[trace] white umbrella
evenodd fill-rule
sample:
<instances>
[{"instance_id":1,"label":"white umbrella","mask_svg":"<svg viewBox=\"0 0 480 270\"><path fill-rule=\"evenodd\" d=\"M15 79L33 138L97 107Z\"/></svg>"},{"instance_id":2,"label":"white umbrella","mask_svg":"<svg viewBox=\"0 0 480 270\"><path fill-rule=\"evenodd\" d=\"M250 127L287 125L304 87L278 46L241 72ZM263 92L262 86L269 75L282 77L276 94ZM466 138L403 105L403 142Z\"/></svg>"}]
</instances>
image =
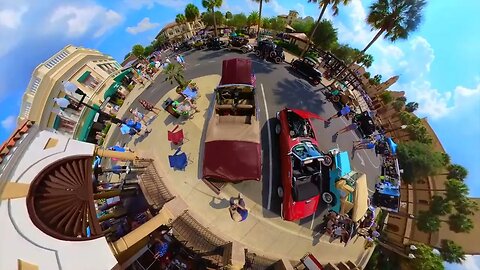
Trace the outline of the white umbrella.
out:
<instances>
[{"instance_id":1,"label":"white umbrella","mask_svg":"<svg viewBox=\"0 0 480 270\"><path fill-rule=\"evenodd\" d=\"M78 88L74 83L67 81L63 81L62 84L64 88L65 91L68 92L73 93L71 94L75 93L75 92Z\"/></svg>"},{"instance_id":2,"label":"white umbrella","mask_svg":"<svg viewBox=\"0 0 480 270\"><path fill-rule=\"evenodd\" d=\"M68 99L64 98L55 98L53 99L55 103L59 105L59 107L63 108L67 108L70 104L70 101Z\"/></svg>"}]
</instances>

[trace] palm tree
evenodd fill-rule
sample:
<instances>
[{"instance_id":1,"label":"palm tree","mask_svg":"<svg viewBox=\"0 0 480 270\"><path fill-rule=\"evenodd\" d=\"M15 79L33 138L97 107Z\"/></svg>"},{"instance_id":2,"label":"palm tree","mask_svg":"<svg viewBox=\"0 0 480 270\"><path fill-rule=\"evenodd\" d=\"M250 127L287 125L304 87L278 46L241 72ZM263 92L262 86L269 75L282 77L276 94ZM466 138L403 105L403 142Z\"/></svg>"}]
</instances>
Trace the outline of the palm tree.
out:
<instances>
[{"instance_id":1,"label":"palm tree","mask_svg":"<svg viewBox=\"0 0 480 270\"><path fill-rule=\"evenodd\" d=\"M349 0L308 0L308 2L318 3L321 8L321 11L313 29L308 39L308 43L302 51L300 58L302 58L309 48L310 44L310 41L313 37L325 12L327 7L327 6L331 5L332 12L335 17L337 15L339 11L338 6L341 4L346 5L351 1Z\"/></svg>"},{"instance_id":2,"label":"palm tree","mask_svg":"<svg viewBox=\"0 0 480 270\"><path fill-rule=\"evenodd\" d=\"M445 182L445 186L446 198L450 201L455 201L461 198L467 197L469 192L468 186L462 181L455 179L449 179L449 180Z\"/></svg>"},{"instance_id":3,"label":"palm tree","mask_svg":"<svg viewBox=\"0 0 480 270\"><path fill-rule=\"evenodd\" d=\"M448 179L458 179L463 181L468 175L468 170L464 167L462 165L456 164L452 164L448 166L448 173L446 173Z\"/></svg>"},{"instance_id":4,"label":"palm tree","mask_svg":"<svg viewBox=\"0 0 480 270\"><path fill-rule=\"evenodd\" d=\"M247 25L250 26L255 25L253 24L258 23L259 13L256 11L252 11L249 15L247 19Z\"/></svg>"},{"instance_id":5,"label":"palm tree","mask_svg":"<svg viewBox=\"0 0 480 270\"><path fill-rule=\"evenodd\" d=\"M384 38L388 38L392 43L399 39L407 39L410 33L417 29L422 19L422 10L426 4L426 0L378 0L370 6L370 12L367 17L367 23L374 29L378 30L377 34L374 37L360 53L356 58L360 58L373 44L380 37L385 34ZM349 70L356 60L351 63L343 70L339 74L332 83L333 85L345 70Z\"/></svg>"},{"instance_id":6,"label":"palm tree","mask_svg":"<svg viewBox=\"0 0 480 270\"><path fill-rule=\"evenodd\" d=\"M214 25L214 35L217 36L217 29L215 12L215 8L220 8L222 5L223 4L223 0L202 0L202 6L207 9L207 11L212 13Z\"/></svg>"},{"instance_id":7,"label":"palm tree","mask_svg":"<svg viewBox=\"0 0 480 270\"><path fill-rule=\"evenodd\" d=\"M373 63L374 59L372 55L368 54L364 54L357 62L357 64L361 64L357 70L357 71L363 67L369 68Z\"/></svg>"},{"instance_id":8,"label":"palm tree","mask_svg":"<svg viewBox=\"0 0 480 270\"><path fill-rule=\"evenodd\" d=\"M175 20L176 23L178 24L182 24L186 22L187 20L184 14L177 14Z\"/></svg>"},{"instance_id":9,"label":"palm tree","mask_svg":"<svg viewBox=\"0 0 480 270\"><path fill-rule=\"evenodd\" d=\"M430 203L430 212L435 215L439 216L443 216L452 212L452 206L451 204L448 200L441 196L435 195L436 196L432 196L432 199Z\"/></svg>"},{"instance_id":10,"label":"palm tree","mask_svg":"<svg viewBox=\"0 0 480 270\"><path fill-rule=\"evenodd\" d=\"M441 221L438 216L433 214L433 213L426 211L420 211L416 218L416 220L417 228L421 231L429 233L438 231L439 230L441 225Z\"/></svg>"},{"instance_id":11,"label":"palm tree","mask_svg":"<svg viewBox=\"0 0 480 270\"><path fill-rule=\"evenodd\" d=\"M462 247L458 245L453 241L445 239L441 240L441 245L440 254L443 260L450 263L456 263L458 264L463 263L461 262L465 260L465 253L462 248Z\"/></svg>"},{"instance_id":12,"label":"palm tree","mask_svg":"<svg viewBox=\"0 0 480 270\"><path fill-rule=\"evenodd\" d=\"M225 19L229 20L233 18L233 14L229 11L228 10L225 14Z\"/></svg>"},{"instance_id":13,"label":"palm tree","mask_svg":"<svg viewBox=\"0 0 480 270\"><path fill-rule=\"evenodd\" d=\"M462 198L457 198L454 202L454 206L457 212L461 214L468 215L472 215L477 211L479 210L478 204L474 201L470 199L467 197L460 197Z\"/></svg>"},{"instance_id":14,"label":"palm tree","mask_svg":"<svg viewBox=\"0 0 480 270\"><path fill-rule=\"evenodd\" d=\"M449 217L448 223L451 231L458 233L468 233L473 229L474 225L473 221L466 215L459 213L451 215Z\"/></svg>"},{"instance_id":15,"label":"palm tree","mask_svg":"<svg viewBox=\"0 0 480 270\"><path fill-rule=\"evenodd\" d=\"M186 19L188 22L192 22L196 20L200 17L200 13L198 7L193 4L189 4L185 7L185 11L184 11Z\"/></svg>"},{"instance_id":16,"label":"palm tree","mask_svg":"<svg viewBox=\"0 0 480 270\"><path fill-rule=\"evenodd\" d=\"M408 102L405 106L405 110L408 112L412 113L418 109L419 105L417 102Z\"/></svg>"},{"instance_id":17,"label":"palm tree","mask_svg":"<svg viewBox=\"0 0 480 270\"><path fill-rule=\"evenodd\" d=\"M262 20L262 14L263 2L267 3L271 0L252 0L255 2L259 3L258 21L257 36L257 40L259 39L260 33L260 27L263 21Z\"/></svg>"},{"instance_id":18,"label":"palm tree","mask_svg":"<svg viewBox=\"0 0 480 270\"><path fill-rule=\"evenodd\" d=\"M185 81L184 76L183 68L178 64L169 63L167 66L163 71L163 72L166 76L165 81L169 81L172 85L175 81L178 85L178 87L183 89L187 84Z\"/></svg>"}]
</instances>

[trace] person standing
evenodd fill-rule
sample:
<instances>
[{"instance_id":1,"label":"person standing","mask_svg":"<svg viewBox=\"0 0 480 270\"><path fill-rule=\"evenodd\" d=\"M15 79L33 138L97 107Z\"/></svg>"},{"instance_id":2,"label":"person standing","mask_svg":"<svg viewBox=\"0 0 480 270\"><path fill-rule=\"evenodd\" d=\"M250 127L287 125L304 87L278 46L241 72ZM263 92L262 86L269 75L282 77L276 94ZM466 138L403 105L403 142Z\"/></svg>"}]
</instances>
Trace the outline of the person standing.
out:
<instances>
[{"instance_id":1,"label":"person standing","mask_svg":"<svg viewBox=\"0 0 480 270\"><path fill-rule=\"evenodd\" d=\"M152 104L143 99L140 99L139 102L145 110L150 111L158 115L161 110L162 109L160 109L156 107Z\"/></svg>"},{"instance_id":2,"label":"person standing","mask_svg":"<svg viewBox=\"0 0 480 270\"><path fill-rule=\"evenodd\" d=\"M343 116L347 116L351 111L351 109L349 105L347 103L342 109L335 114L328 118L326 122L330 122L332 119L337 118Z\"/></svg>"}]
</instances>

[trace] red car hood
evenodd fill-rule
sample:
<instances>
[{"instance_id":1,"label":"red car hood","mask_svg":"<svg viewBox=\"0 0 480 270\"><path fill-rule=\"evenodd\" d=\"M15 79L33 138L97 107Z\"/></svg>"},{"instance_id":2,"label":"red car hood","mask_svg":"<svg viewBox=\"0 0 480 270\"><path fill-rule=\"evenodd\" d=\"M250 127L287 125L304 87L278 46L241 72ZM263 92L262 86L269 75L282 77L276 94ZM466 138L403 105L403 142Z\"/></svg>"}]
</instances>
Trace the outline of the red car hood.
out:
<instances>
[{"instance_id":1,"label":"red car hood","mask_svg":"<svg viewBox=\"0 0 480 270\"><path fill-rule=\"evenodd\" d=\"M297 109L289 109L301 117L307 119L318 119L324 121L326 121L318 115L311 112Z\"/></svg>"},{"instance_id":2,"label":"red car hood","mask_svg":"<svg viewBox=\"0 0 480 270\"><path fill-rule=\"evenodd\" d=\"M221 140L211 141L205 143L203 165L203 178L230 182L238 182L246 180L255 180L259 181L261 176L261 147L259 143L241 141Z\"/></svg>"},{"instance_id":3,"label":"red car hood","mask_svg":"<svg viewBox=\"0 0 480 270\"><path fill-rule=\"evenodd\" d=\"M285 209L284 218L285 220L292 221L302 219L310 216L314 214L316 211L318 207L320 196L318 195L306 201L302 201L293 203L288 207L291 209Z\"/></svg>"}]
</instances>

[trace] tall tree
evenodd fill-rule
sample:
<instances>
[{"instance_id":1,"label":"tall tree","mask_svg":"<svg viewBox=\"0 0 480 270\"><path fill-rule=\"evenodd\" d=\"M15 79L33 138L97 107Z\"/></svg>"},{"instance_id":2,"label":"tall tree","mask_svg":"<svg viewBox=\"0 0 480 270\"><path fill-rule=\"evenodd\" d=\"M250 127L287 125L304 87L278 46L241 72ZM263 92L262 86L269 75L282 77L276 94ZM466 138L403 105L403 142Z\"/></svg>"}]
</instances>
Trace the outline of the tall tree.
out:
<instances>
[{"instance_id":1,"label":"tall tree","mask_svg":"<svg viewBox=\"0 0 480 270\"><path fill-rule=\"evenodd\" d=\"M294 22L293 22L291 26L295 29L296 32L304 33L308 35L309 34L310 34L313 29L315 23L307 20L298 20Z\"/></svg>"},{"instance_id":2,"label":"tall tree","mask_svg":"<svg viewBox=\"0 0 480 270\"><path fill-rule=\"evenodd\" d=\"M153 45L149 45L145 47L144 50L144 54L143 52L144 57L148 57L154 52L155 48L154 49Z\"/></svg>"},{"instance_id":3,"label":"tall tree","mask_svg":"<svg viewBox=\"0 0 480 270\"><path fill-rule=\"evenodd\" d=\"M176 23L178 24L182 24L186 22L187 20L184 14L177 14L175 20Z\"/></svg>"},{"instance_id":4,"label":"tall tree","mask_svg":"<svg viewBox=\"0 0 480 270\"><path fill-rule=\"evenodd\" d=\"M462 181L455 179L450 179L445 182L445 189L446 195L445 193L446 198L450 201L454 201L461 198L466 197L468 196L469 190L467 185Z\"/></svg>"},{"instance_id":5,"label":"tall tree","mask_svg":"<svg viewBox=\"0 0 480 270\"><path fill-rule=\"evenodd\" d=\"M207 9L208 12L215 14L215 8L219 8L222 6L223 2L223 0L202 0L202 6ZM217 26L216 17L217 16L213 15L214 31L214 35L216 36L218 35L217 30Z\"/></svg>"},{"instance_id":6,"label":"tall tree","mask_svg":"<svg viewBox=\"0 0 480 270\"><path fill-rule=\"evenodd\" d=\"M310 35L308 41L309 41L307 46L303 49L301 54L300 57L302 58L309 48L310 44L310 41L314 35L325 12L327 7L330 5L334 16L338 15L339 10L338 7L341 4L346 5L351 1L349 0L308 0L308 2L318 3L321 10L318 18L316 22L315 26Z\"/></svg>"},{"instance_id":7,"label":"tall tree","mask_svg":"<svg viewBox=\"0 0 480 270\"><path fill-rule=\"evenodd\" d=\"M449 165L447 169L448 169L447 178L450 179L458 179L463 181L468 175L468 170L464 167L462 165L456 164L452 164L450 165Z\"/></svg>"},{"instance_id":8,"label":"tall tree","mask_svg":"<svg viewBox=\"0 0 480 270\"><path fill-rule=\"evenodd\" d=\"M416 179L423 178L435 174L436 171L443 167L443 158L440 152L434 151L432 147L429 145L414 141L403 143L398 144L397 153L399 161L404 171L403 177L407 183L412 183Z\"/></svg>"},{"instance_id":9,"label":"tall tree","mask_svg":"<svg viewBox=\"0 0 480 270\"><path fill-rule=\"evenodd\" d=\"M423 9L426 4L426 0L377 0L369 7L369 13L367 17L367 23L374 29L379 31L360 53L357 57L360 57L373 45L375 41L383 35L387 39L393 42L399 39L407 39L410 33L414 32L418 27L422 19L422 13ZM346 70L350 69L355 60L340 73L338 77ZM336 81L335 79L332 83L333 85Z\"/></svg>"},{"instance_id":10,"label":"tall tree","mask_svg":"<svg viewBox=\"0 0 480 270\"><path fill-rule=\"evenodd\" d=\"M430 203L430 211L433 215L442 216L449 214L452 210L452 206L449 200L441 196L435 195L436 196L432 196L432 199Z\"/></svg>"},{"instance_id":11,"label":"tall tree","mask_svg":"<svg viewBox=\"0 0 480 270\"><path fill-rule=\"evenodd\" d=\"M240 29L246 26L247 24L247 18L245 14L243 13L239 13L241 14L235 14L231 20L232 25L236 28L239 29Z\"/></svg>"},{"instance_id":12,"label":"tall tree","mask_svg":"<svg viewBox=\"0 0 480 270\"><path fill-rule=\"evenodd\" d=\"M358 70L362 67L364 67L369 68L373 63L374 59L372 55L368 54L364 54L361 58L357 60L357 64L360 64L360 67L356 70Z\"/></svg>"},{"instance_id":13,"label":"tall tree","mask_svg":"<svg viewBox=\"0 0 480 270\"><path fill-rule=\"evenodd\" d=\"M417 228L421 231L428 233L430 233L435 232L439 230L441 225L441 221L438 216L428 211L420 211L416 218L416 222Z\"/></svg>"},{"instance_id":14,"label":"tall tree","mask_svg":"<svg viewBox=\"0 0 480 270\"><path fill-rule=\"evenodd\" d=\"M137 44L132 47L132 53L138 58L142 58L144 53L144 47L142 45L138 44Z\"/></svg>"},{"instance_id":15,"label":"tall tree","mask_svg":"<svg viewBox=\"0 0 480 270\"><path fill-rule=\"evenodd\" d=\"M249 15L247 19L247 25L250 26L257 24L258 22L259 15L257 11L252 11Z\"/></svg>"},{"instance_id":16,"label":"tall tree","mask_svg":"<svg viewBox=\"0 0 480 270\"><path fill-rule=\"evenodd\" d=\"M336 44L338 39L337 35L337 31L333 26L331 21L327 20L323 20L318 24L317 29L313 35L313 39L312 40L315 44L315 45L323 50L331 50ZM313 29L313 24L312 27ZM354 50L356 49L351 49Z\"/></svg>"},{"instance_id":17,"label":"tall tree","mask_svg":"<svg viewBox=\"0 0 480 270\"><path fill-rule=\"evenodd\" d=\"M414 259L408 261L409 264L412 270L443 270L445 269L442 258L438 255L434 253L431 247L424 244L414 244L418 248L414 252Z\"/></svg>"},{"instance_id":18,"label":"tall tree","mask_svg":"<svg viewBox=\"0 0 480 270\"><path fill-rule=\"evenodd\" d=\"M263 2L267 3L271 0L252 0L255 2L259 3L258 21L257 36L257 40L259 39L260 33L260 28L263 21L262 20L262 16Z\"/></svg>"},{"instance_id":19,"label":"tall tree","mask_svg":"<svg viewBox=\"0 0 480 270\"><path fill-rule=\"evenodd\" d=\"M444 261L451 263L455 263L460 264L465 260L465 253L462 248L461 246L457 245L454 241L450 240L442 239L441 244L440 255Z\"/></svg>"},{"instance_id":20,"label":"tall tree","mask_svg":"<svg viewBox=\"0 0 480 270\"><path fill-rule=\"evenodd\" d=\"M184 12L186 19L188 22L192 22L196 20L200 17L200 13L198 7L193 4L189 3L191 4L187 4L187 5Z\"/></svg>"},{"instance_id":21,"label":"tall tree","mask_svg":"<svg viewBox=\"0 0 480 270\"><path fill-rule=\"evenodd\" d=\"M233 14L229 11L228 10L225 14L225 19L229 20L233 18Z\"/></svg>"},{"instance_id":22,"label":"tall tree","mask_svg":"<svg viewBox=\"0 0 480 270\"><path fill-rule=\"evenodd\" d=\"M266 17L265 17L261 19L261 27L265 29L270 29L270 19Z\"/></svg>"},{"instance_id":23,"label":"tall tree","mask_svg":"<svg viewBox=\"0 0 480 270\"><path fill-rule=\"evenodd\" d=\"M286 21L284 19L276 17L273 17L269 19L270 24L270 28L275 31L282 31L284 30L286 25Z\"/></svg>"},{"instance_id":24,"label":"tall tree","mask_svg":"<svg viewBox=\"0 0 480 270\"><path fill-rule=\"evenodd\" d=\"M458 213L456 214L450 215L449 218L448 223L451 231L458 233L468 233L473 229L474 225L473 221L466 215Z\"/></svg>"},{"instance_id":25,"label":"tall tree","mask_svg":"<svg viewBox=\"0 0 480 270\"><path fill-rule=\"evenodd\" d=\"M405 110L408 112L412 113L418 109L419 105L417 102L408 102L405 106Z\"/></svg>"},{"instance_id":26,"label":"tall tree","mask_svg":"<svg viewBox=\"0 0 480 270\"><path fill-rule=\"evenodd\" d=\"M467 197L459 197L461 198L457 198L454 202L454 206L457 212L464 215L474 215L479 209L478 204L474 201Z\"/></svg>"},{"instance_id":27,"label":"tall tree","mask_svg":"<svg viewBox=\"0 0 480 270\"><path fill-rule=\"evenodd\" d=\"M184 77L184 72L182 67L178 64L171 63L167 65L167 67L161 72L166 75L165 80L166 81L170 82L172 85L175 81L178 85L178 87L183 88L186 84Z\"/></svg>"}]
</instances>

